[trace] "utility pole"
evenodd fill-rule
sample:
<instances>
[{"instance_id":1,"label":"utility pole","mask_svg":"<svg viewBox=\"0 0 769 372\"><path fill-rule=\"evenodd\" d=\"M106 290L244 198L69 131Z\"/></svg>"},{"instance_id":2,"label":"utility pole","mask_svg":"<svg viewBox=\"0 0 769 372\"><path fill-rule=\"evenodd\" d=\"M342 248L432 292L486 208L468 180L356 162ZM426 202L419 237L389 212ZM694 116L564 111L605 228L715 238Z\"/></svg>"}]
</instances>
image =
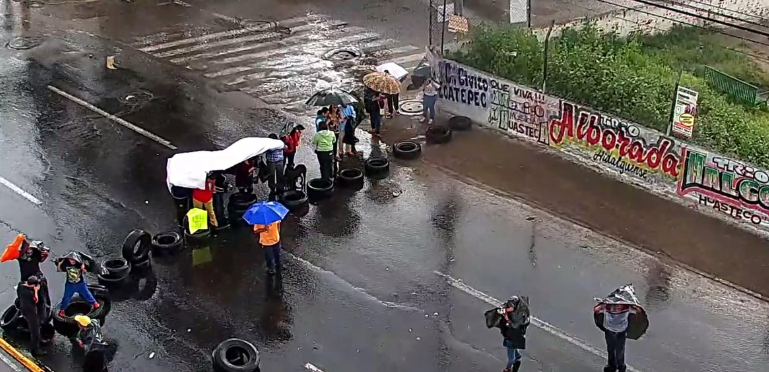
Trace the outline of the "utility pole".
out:
<instances>
[{"instance_id":1,"label":"utility pole","mask_svg":"<svg viewBox=\"0 0 769 372\"><path fill-rule=\"evenodd\" d=\"M463 0L453 0L454 8L454 14L456 15L463 16Z\"/></svg>"}]
</instances>

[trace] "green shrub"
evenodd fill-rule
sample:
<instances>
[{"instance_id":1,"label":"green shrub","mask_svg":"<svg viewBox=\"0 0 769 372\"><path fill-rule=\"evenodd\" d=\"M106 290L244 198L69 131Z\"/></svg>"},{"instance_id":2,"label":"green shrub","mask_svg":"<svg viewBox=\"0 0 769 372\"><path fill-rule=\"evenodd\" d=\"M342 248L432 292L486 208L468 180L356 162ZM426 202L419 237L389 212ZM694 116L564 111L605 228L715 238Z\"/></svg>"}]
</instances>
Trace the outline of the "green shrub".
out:
<instances>
[{"instance_id":1,"label":"green shrub","mask_svg":"<svg viewBox=\"0 0 769 372\"><path fill-rule=\"evenodd\" d=\"M678 72L683 70L682 85L699 91L699 109L694 142L714 151L769 168L769 113L761 109L743 106L710 88L701 77L702 65L707 65L743 80L761 86L769 86L769 76L744 54L725 48L717 35L701 29L676 27L665 33L656 35L633 34L627 37L620 37L614 33L602 31L589 24L581 28L564 30L560 36L551 38L548 59L547 93L665 132L668 123ZM507 27L497 28L483 27L473 35L471 43L462 51L452 53L448 58L520 84L535 87L542 86L543 44L527 29Z\"/></svg>"}]
</instances>

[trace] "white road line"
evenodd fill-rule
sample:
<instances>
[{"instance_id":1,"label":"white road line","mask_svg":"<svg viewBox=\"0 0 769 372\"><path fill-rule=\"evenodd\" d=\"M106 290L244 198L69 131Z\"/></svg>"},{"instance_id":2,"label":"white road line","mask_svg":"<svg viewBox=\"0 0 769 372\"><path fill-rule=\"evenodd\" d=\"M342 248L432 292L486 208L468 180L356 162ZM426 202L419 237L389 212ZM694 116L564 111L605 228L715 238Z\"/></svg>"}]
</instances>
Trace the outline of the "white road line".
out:
<instances>
[{"instance_id":1,"label":"white road line","mask_svg":"<svg viewBox=\"0 0 769 372\"><path fill-rule=\"evenodd\" d=\"M41 205L42 203L41 201L29 193L28 193L6 179L0 176L0 183L26 199L36 205Z\"/></svg>"},{"instance_id":2,"label":"white road line","mask_svg":"<svg viewBox=\"0 0 769 372\"><path fill-rule=\"evenodd\" d=\"M216 57L248 51L256 49L264 49L271 48L275 46L280 46L286 49L308 42L302 38L316 34L313 33L309 35L303 32L293 31L291 36L280 40L267 42L259 44L251 44L240 47L197 54L190 55L185 57L176 58L170 60L171 63L178 64L203 59L210 59ZM333 35L344 33L351 29L361 29L357 27L352 27L333 30L333 31L325 36L332 38L334 37Z\"/></svg>"},{"instance_id":3,"label":"white road line","mask_svg":"<svg viewBox=\"0 0 769 372\"><path fill-rule=\"evenodd\" d=\"M141 51L147 53L158 50L165 49L187 44L192 44L200 42L204 42L209 40L228 37L235 36L251 32L262 31L273 29L275 25L273 22L269 24L263 24L239 29L208 34L196 37L183 39L154 45L139 49ZM304 22L314 21L322 18L319 16L312 16L298 17L276 22L279 24L277 25L288 27L289 24L296 24Z\"/></svg>"},{"instance_id":4,"label":"white road line","mask_svg":"<svg viewBox=\"0 0 769 372\"><path fill-rule=\"evenodd\" d=\"M62 96L111 120L163 145L173 150L177 150L177 147L173 145L168 141L154 134L136 126L125 120L112 114L110 114L103 110L83 100L57 88L49 85L47 88L52 91Z\"/></svg>"},{"instance_id":5,"label":"white road line","mask_svg":"<svg viewBox=\"0 0 769 372\"><path fill-rule=\"evenodd\" d=\"M211 61L211 64L229 64L279 55L289 54L293 55L300 54L310 54L306 52L325 46L326 48L332 41L334 45L345 45L345 43L357 42L377 39L379 36L375 34L358 34L340 38L334 38L305 44L294 47L283 48L274 50L269 50L220 59Z\"/></svg>"},{"instance_id":6,"label":"white road line","mask_svg":"<svg viewBox=\"0 0 769 372\"><path fill-rule=\"evenodd\" d=\"M312 372L323 372L322 370L310 363L306 363L305 366L306 369Z\"/></svg>"},{"instance_id":7,"label":"white road line","mask_svg":"<svg viewBox=\"0 0 769 372\"><path fill-rule=\"evenodd\" d=\"M558 328L542 320L532 316L530 323L548 333L572 344L584 350L601 358L605 358L605 353L602 351L573 336L571 336ZM465 284L461 281L439 271L434 271L435 274L446 279L447 283L452 286L472 296L493 306L497 306L502 305L503 301L498 300ZM638 369L628 366L626 371L635 372L640 372Z\"/></svg>"},{"instance_id":8,"label":"white road line","mask_svg":"<svg viewBox=\"0 0 769 372\"><path fill-rule=\"evenodd\" d=\"M21 372L21 368L15 363L10 360L9 358L2 354L0 354L0 360L4 363L11 369L16 372Z\"/></svg>"},{"instance_id":9,"label":"white road line","mask_svg":"<svg viewBox=\"0 0 769 372\"><path fill-rule=\"evenodd\" d=\"M223 46L248 42L260 41L283 37L287 35L280 32L268 32L253 35L237 37L238 38L226 38L215 42L198 44L186 47L176 49L172 49L164 52L156 53L150 53L159 58L164 58L203 50L207 50ZM291 30L298 32L313 30L317 30L320 25L318 24L307 24Z\"/></svg>"}]
</instances>

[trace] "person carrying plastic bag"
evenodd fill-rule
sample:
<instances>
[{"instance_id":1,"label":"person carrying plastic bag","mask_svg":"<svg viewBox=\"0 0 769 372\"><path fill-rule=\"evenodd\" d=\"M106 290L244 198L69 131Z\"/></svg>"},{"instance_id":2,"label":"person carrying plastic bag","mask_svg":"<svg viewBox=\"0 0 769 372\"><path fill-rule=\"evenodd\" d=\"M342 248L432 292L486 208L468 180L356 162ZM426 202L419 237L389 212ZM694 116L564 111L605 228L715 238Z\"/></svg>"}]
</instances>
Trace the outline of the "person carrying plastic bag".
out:
<instances>
[{"instance_id":1,"label":"person carrying plastic bag","mask_svg":"<svg viewBox=\"0 0 769 372\"><path fill-rule=\"evenodd\" d=\"M603 299L596 298L598 304L593 308L595 325L604 332L607 349L607 362L603 372L624 372L628 369L625 360L625 347L627 339L638 340L646 331L649 324L647 315L637 299L632 285L626 285L617 289Z\"/></svg>"}]
</instances>

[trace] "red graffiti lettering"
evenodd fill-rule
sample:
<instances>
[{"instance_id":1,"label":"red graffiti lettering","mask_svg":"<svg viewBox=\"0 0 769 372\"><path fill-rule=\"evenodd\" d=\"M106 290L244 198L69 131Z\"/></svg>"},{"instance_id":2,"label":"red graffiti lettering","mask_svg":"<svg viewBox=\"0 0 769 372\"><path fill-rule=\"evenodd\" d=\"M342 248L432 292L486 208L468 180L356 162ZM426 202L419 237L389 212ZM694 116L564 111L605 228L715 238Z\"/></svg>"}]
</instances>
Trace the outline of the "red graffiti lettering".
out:
<instances>
[{"instance_id":1,"label":"red graffiti lettering","mask_svg":"<svg viewBox=\"0 0 769 372\"><path fill-rule=\"evenodd\" d=\"M583 112L579 113L575 136L574 120L575 112L574 104L562 103L561 118L551 120L548 130L551 145L559 147L566 139L578 142L582 142L591 147L599 145L608 152L617 149L619 157L631 162L642 165L654 170L659 170L676 179L679 173L680 159L678 155L670 151L674 145L673 141L667 138L661 137L656 144L647 145L642 138L632 138L621 128L601 128L600 123L600 115Z\"/></svg>"}]
</instances>

